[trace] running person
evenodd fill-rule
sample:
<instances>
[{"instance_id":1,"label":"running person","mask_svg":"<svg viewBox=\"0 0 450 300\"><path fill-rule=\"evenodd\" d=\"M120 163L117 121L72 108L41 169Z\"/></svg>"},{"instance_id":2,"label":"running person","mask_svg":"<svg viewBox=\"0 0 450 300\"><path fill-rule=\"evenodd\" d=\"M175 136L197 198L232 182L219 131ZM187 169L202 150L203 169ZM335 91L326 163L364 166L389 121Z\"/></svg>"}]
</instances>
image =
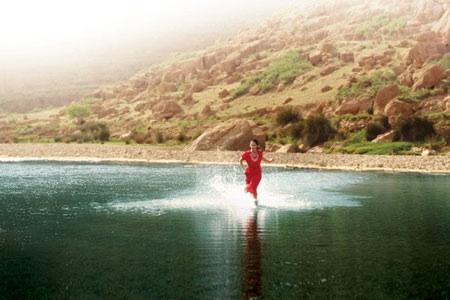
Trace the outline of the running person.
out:
<instances>
[{"instance_id":1,"label":"running person","mask_svg":"<svg viewBox=\"0 0 450 300\"><path fill-rule=\"evenodd\" d=\"M263 160L270 163L274 159L265 159L263 156L263 152L259 145L258 141L255 139L250 140L250 149L242 153L239 162L243 170L244 168L243 161L246 161L247 165L244 172L245 176L245 191L251 193L255 200L255 204L257 204L257 188L261 180L262 174L261 161Z\"/></svg>"}]
</instances>

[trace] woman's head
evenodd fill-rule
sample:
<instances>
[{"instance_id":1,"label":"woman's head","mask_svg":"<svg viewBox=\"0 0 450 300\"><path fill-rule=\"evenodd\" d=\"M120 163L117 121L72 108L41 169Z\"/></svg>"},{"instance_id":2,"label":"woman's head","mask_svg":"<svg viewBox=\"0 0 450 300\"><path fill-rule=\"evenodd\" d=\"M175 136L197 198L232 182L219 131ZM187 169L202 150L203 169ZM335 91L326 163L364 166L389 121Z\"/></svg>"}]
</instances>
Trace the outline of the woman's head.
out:
<instances>
[{"instance_id":1,"label":"woman's head","mask_svg":"<svg viewBox=\"0 0 450 300\"><path fill-rule=\"evenodd\" d=\"M252 139L250 142L250 147L252 150L256 150L259 146L259 142L255 139Z\"/></svg>"}]
</instances>

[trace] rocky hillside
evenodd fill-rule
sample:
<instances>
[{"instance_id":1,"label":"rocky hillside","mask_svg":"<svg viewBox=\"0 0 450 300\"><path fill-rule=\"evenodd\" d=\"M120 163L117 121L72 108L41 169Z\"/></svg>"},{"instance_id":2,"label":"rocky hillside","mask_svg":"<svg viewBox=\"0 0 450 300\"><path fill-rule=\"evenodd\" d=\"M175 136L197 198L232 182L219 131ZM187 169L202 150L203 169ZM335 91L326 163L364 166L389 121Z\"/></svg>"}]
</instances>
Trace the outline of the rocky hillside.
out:
<instances>
[{"instance_id":1,"label":"rocky hillside","mask_svg":"<svg viewBox=\"0 0 450 300\"><path fill-rule=\"evenodd\" d=\"M230 119L250 120L250 127L258 127L272 144L289 141L301 143L300 135L289 135L295 122L275 122L281 113L291 111L296 122L318 114L328 119L342 140L351 138L353 134L367 127L370 122L384 123L378 133L385 134L406 118L425 118L434 124L433 134L448 141L450 129L450 21L450 1L402 0L355 1L349 0L333 5L317 7L309 11L296 11L272 20L258 27L243 30L234 38L198 53L191 53L184 58L153 67L118 85L101 87L94 93L79 102L90 111L81 122L101 122L108 127L112 138L127 141L131 139L139 143L171 141L185 143L195 139L205 130ZM68 108L20 116L2 116L0 127L4 141L46 140L68 141L70 137L85 132L67 115ZM384 116L386 121L378 122Z\"/></svg>"}]
</instances>

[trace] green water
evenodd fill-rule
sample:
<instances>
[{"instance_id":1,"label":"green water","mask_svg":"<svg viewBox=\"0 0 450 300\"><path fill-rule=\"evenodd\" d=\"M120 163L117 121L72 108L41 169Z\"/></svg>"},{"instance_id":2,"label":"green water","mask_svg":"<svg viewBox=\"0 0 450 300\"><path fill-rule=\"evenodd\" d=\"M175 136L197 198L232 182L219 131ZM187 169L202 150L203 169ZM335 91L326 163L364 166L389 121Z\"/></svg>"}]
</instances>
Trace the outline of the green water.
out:
<instances>
[{"instance_id":1,"label":"green water","mask_svg":"<svg viewBox=\"0 0 450 300\"><path fill-rule=\"evenodd\" d=\"M450 297L450 177L434 175L301 171L265 168L260 189L260 207L255 209L247 195L243 193L243 175L239 168L232 166L138 165L116 165L85 163L0 162L0 299L306 299L310 298L351 299L446 299Z\"/></svg>"}]
</instances>

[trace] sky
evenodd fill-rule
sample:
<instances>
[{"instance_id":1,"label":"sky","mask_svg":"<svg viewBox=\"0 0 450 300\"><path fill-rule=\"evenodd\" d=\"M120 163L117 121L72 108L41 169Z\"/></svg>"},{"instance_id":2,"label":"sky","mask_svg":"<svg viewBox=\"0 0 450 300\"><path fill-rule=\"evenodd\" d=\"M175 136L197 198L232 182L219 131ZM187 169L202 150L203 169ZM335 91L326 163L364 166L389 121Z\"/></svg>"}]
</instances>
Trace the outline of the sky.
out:
<instances>
[{"instance_id":1,"label":"sky","mask_svg":"<svg viewBox=\"0 0 450 300\"><path fill-rule=\"evenodd\" d=\"M2 1L0 5L0 53L3 64L9 64L13 63L17 66L44 57L48 60L53 57L55 61L62 57L75 57L84 56L94 49L103 47L107 49L109 45L125 44L129 41L138 40L144 36L148 39L163 43L166 36L182 35L203 31L207 33L236 23L265 18L288 7L292 0L172 0L157 1L119 0L79 0L75 1L55 0L16 0L14 1Z\"/></svg>"}]
</instances>

